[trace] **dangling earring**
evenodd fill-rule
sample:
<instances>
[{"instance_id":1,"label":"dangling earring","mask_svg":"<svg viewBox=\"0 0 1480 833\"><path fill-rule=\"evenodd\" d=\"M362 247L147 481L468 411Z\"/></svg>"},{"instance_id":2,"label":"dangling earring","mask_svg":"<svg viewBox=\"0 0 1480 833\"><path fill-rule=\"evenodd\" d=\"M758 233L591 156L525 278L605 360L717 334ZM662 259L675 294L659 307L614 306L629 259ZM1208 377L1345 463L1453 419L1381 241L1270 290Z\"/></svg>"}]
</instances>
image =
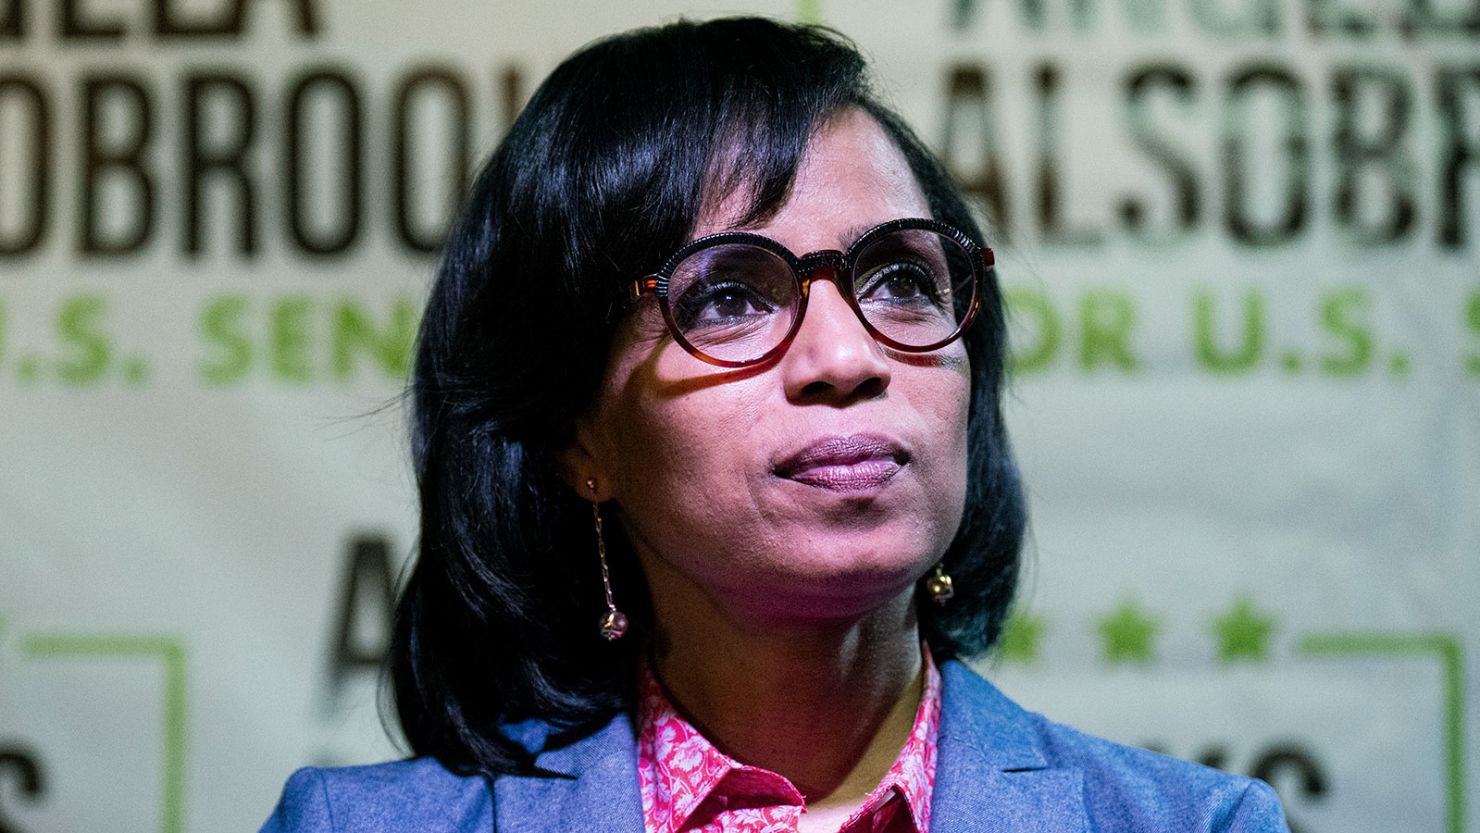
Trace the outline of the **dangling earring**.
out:
<instances>
[{"instance_id":1,"label":"dangling earring","mask_svg":"<svg viewBox=\"0 0 1480 833\"><path fill-rule=\"evenodd\" d=\"M943 562L938 562L935 566L933 575L926 580L926 589L931 599L938 605L944 606L954 594L952 578L944 571Z\"/></svg>"},{"instance_id":2,"label":"dangling earring","mask_svg":"<svg viewBox=\"0 0 1480 833\"><path fill-rule=\"evenodd\" d=\"M595 479L587 479L586 484L592 493L592 508L599 560L601 568L607 611L600 619L600 634L608 641L613 641L621 637L628 629L628 617L614 605L609 575L603 532L603 525L598 503L595 498L597 486Z\"/></svg>"}]
</instances>

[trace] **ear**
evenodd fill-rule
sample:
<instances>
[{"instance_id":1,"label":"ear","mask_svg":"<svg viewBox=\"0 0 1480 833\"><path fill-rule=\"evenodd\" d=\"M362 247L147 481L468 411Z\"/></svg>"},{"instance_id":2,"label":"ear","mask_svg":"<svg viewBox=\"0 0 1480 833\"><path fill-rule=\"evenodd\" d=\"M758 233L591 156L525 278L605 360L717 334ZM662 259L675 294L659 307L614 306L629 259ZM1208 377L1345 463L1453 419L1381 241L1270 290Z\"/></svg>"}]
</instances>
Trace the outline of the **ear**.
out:
<instances>
[{"instance_id":1,"label":"ear","mask_svg":"<svg viewBox=\"0 0 1480 833\"><path fill-rule=\"evenodd\" d=\"M570 440L559 453L560 473L562 478L582 499L599 503L609 501L613 496L613 482L608 468L603 464L600 449L604 447L599 440L600 433L593 417L588 415L577 418Z\"/></svg>"}]
</instances>

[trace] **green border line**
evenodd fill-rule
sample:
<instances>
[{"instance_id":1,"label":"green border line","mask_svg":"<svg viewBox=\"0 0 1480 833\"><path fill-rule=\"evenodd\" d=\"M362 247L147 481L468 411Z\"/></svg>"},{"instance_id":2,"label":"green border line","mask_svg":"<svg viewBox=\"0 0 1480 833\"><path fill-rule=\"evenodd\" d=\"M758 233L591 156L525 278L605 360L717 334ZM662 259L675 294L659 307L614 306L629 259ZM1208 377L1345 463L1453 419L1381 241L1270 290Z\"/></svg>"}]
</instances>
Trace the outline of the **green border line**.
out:
<instances>
[{"instance_id":1,"label":"green border line","mask_svg":"<svg viewBox=\"0 0 1480 833\"><path fill-rule=\"evenodd\" d=\"M87 635L33 634L24 638L23 649L28 656L39 659L94 658L109 659L157 659L163 663L165 673L163 795L161 833L180 833L183 829L186 717L186 656L182 640L176 637L155 635Z\"/></svg>"},{"instance_id":2,"label":"green border line","mask_svg":"<svg viewBox=\"0 0 1480 833\"><path fill-rule=\"evenodd\" d=\"M804 24L822 24L822 0L797 0L797 22Z\"/></svg>"},{"instance_id":3,"label":"green border line","mask_svg":"<svg viewBox=\"0 0 1480 833\"><path fill-rule=\"evenodd\" d=\"M1310 634L1301 639L1297 648L1305 655L1342 657L1359 656L1415 657L1437 657L1442 662L1444 672L1447 793L1447 833L1464 833L1466 811L1465 792L1466 786L1463 724L1464 712L1464 693L1463 654L1458 636L1452 633L1433 632L1429 633L1348 633Z\"/></svg>"}]
</instances>

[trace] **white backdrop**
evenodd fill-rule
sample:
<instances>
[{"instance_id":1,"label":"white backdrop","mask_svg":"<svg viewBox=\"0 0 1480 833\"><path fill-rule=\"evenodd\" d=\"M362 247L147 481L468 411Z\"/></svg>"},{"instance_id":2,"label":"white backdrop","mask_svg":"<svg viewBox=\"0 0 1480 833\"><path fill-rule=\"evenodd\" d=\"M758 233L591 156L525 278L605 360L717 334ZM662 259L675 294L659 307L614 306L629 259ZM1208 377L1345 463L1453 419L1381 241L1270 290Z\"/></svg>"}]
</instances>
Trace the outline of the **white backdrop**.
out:
<instances>
[{"instance_id":1,"label":"white backdrop","mask_svg":"<svg viewBox=\"0 0 1480 833\"><path fill-rule=\"evenodd\" d=\"M910 4L821 0L751 4L332 0L0 0L0 831L254 831L295 765L374 760L397 754L376 723L374 661L385 633L385 582L413 547L414 510L397 396L434 257L428 252L474 158L485 154L534 85L562 56L599 35L688 14L746 11L823 20L855 38L874 59L884 89L993 216L992 236L1012 302L1018 365L1009 412L1035 519L1022 609L1001 656L983 669L1029 707L1095 732L1271 780L1304 833L1476 830L1476 646L1480 636L1480 142L1480 8L1471 0L956 0Z\"/></svg>"}]
</instances>

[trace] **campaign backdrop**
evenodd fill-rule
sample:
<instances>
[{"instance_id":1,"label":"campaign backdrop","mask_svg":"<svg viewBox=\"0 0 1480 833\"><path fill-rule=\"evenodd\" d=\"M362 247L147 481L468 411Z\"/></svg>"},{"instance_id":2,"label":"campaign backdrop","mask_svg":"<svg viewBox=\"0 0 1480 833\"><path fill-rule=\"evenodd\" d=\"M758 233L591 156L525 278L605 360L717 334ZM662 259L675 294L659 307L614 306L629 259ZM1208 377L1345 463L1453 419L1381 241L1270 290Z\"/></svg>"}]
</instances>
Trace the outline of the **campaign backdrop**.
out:
<instances>
[{"instance_id":1,"label":"campaign backdrop","mask_svg":"<svg viewBox=\"0 0 1480 833\"><path fill-rule=\"evenodd\" d=\"M1480 533L1480 7L1474 0L1002 0L538 3L527 0L0 0L0 829L5 833L255 831L295 766L373 761L402 754L377 720L377 674L397 575L417 535L400 393L441 233L470 176L538 82L563 56L602 34L677 18L745 11L829 23L871 55L882 89L946 161L986 220L1012 311L1014 373L1007 407L1034 517L1020 607L999 654L979 667L1026 706L1096 733L1270 781L1299 833L1459 833L1477 830Z\"/></svg>"}]
</instances>

